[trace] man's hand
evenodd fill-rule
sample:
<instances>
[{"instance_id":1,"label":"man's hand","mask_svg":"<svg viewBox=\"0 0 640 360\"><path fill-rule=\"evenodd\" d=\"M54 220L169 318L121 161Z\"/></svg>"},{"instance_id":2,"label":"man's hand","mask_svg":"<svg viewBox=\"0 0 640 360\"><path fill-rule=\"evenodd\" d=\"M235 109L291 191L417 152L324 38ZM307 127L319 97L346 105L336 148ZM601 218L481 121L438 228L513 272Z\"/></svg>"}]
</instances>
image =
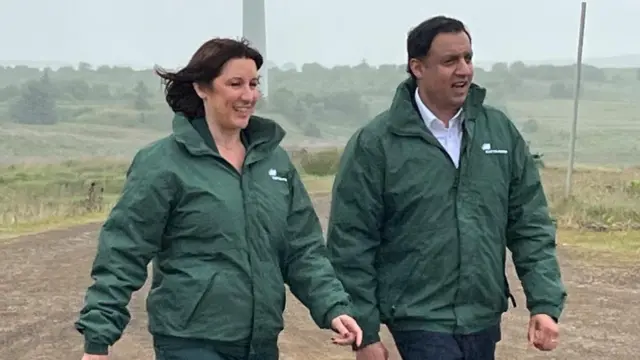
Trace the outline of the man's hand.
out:
<instances>
[{"instance_id":1,"label":"man's hand","mask_svg":"<svg viewBox=\"0 0 640 360\"><path fill-rule=\"evenodd\" d=\"M378 342L369 345L363 348L356 351L356 360L388 360L389 355L388 351L382 342Z\"/></svg>"},{"instance_id":2,"label":"man's hand","mask_svg":"<svg viewBox=\"0 0 640 360\"><path fill-rule=\"evenodd\" d=\"M333 343L339 345L350 345L354 343L359 347L362 342L363 333L361 329L355 320L351 317L347 315L341 315L331 320L331 326L334 331L339 334L332 338Z\"/></svg>"},{"instance_id":3,"label":"man's hand","mask_svg":"<svg viewBox=\"0 0 640 360\"><path fill-rule=\"evenodd\" d=\"M109 359L108 355L99 355L87 354L85 353L82 358L82 360L109 360Z\"/></svg>"},{"instance_id":4,"label":"man's hand","mask_svg":"<svg viewBox=\"0 0 640 360\"><path fill-rule=\"evenodd\" d=\"M540 350L545 351L550 351L555 349L558 344L559 328L557 323L549 316L545 314L537 314L530 318L528 333L528 340L531 345Z\"/></svg>"}]
</instances>

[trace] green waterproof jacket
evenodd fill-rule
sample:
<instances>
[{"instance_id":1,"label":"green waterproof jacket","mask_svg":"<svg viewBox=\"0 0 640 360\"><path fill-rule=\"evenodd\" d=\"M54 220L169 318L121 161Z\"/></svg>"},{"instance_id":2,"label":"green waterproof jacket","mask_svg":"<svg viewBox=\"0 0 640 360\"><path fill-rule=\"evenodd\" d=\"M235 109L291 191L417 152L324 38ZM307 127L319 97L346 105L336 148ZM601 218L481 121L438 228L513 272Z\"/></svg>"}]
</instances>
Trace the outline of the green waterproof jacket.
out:
<instances>
[{"instance_id":1,"label":"green waterproof jacket","mask_svg":"<svg viewBox=\"0 0 640 360\"><path fill-rule=\"evenodd\" d=\"M555 228L550 217L538 171L522 137L505 114L484 104L485 90L473 84L463 107L465 119L460 165L458 170L445 150L427 129L417 109L414 98L416 82L410 79L399 85L390 107L354 134L345 148L334 184L328 238L329 253L337 273L353 300L355 316L364 332L363 346L378 341L379 324L384 323L392 330L420 330L468 334L498 324L511 296L505 274L506 249L510 248L531 314L545 313L557 319L561 314L566 296L556 256Z\"/></svg>"},{"instance_id":2,"label":"green waterproof jacket","mask_svg":"<svg viewBox=\"0 0 640 360\"><path fill-rule=\"evenodd\" d=\"M279 145L285 133L274 121L254 116L242 135L248 150L241 174L219 156L203 118L191 122L177 114L173 121L173 134L141 149L133 159L121 197L102 227L91 275L94 281L89 288L76 327L85 337L85 352L103 355L120 337L131 316L126 308L132 293L142 287L147 277L147 265L153 259L153 279L147 301L150 333L154 334L210 340L230 348L237 344L240 357L248 352L277 351L277 338L283 327L283 311L285 307L285 283L309 310L318 327L328 329L334 316L351 313L349 297L338 280L328 259L320 224L308 195L288 155Z\"/></svg>"}]
</instances>

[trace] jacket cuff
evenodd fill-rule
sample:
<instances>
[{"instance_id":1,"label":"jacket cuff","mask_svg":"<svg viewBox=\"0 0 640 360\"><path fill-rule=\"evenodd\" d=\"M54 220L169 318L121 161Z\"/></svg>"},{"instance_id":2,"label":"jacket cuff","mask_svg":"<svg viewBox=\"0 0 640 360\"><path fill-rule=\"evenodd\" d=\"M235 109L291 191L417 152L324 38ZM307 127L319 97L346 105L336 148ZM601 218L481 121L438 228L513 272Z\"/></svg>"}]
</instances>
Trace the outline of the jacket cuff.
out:
<instances>
[{"instance_id":1,"label":"jacket cuff","mask_svg":"<svg viewBox=\"0 0 640 360\"><path fill-rule=\"evenodd\" d=\"M544 314L549 316L557 322L558 322L561 314L561 310L558 307L550 305L538 305L540 306L535 306L531 308L530 312L530 316L538 315L540 314Z\"/></svg>"},{"instance_id":2,"label":"jacket cuff","mask_svg":"<svg viewBox=\"0 0 640 360\"><path fill-rule=\"evenodd\" d=\"M353 343L352 347L353 351L357 351L367 346L381 341L379 334L380 327L379 324L376 326L371 326L365 327L364 324L359 324L363 332L363 338L360 347Z\"/></svg>"},{"instance_id":3,"label":"jacket cuff","mask_svg":"<svg viewBox=\"0 0 640 360\"><path fill-rule=\"evenodd\" d=\"M95 355L108 355L108 351L109 345L105 344L96 343L85 339L84 346L84 351L86 354Z\"/></svg>"},{"instance_id":4,"label":"jacket cuff","mask_svg":"<svg viewBox=\"0 0 640 360\"><path fill-rule=\"evenodd\" d=\"M343 315L347 315L352 316L351 306L346 305L341 303L333 306L327 313L325 320L325 328L333 330L332 325L331 327L332 320L339 316Z\"/></svg>"}]
</instances>

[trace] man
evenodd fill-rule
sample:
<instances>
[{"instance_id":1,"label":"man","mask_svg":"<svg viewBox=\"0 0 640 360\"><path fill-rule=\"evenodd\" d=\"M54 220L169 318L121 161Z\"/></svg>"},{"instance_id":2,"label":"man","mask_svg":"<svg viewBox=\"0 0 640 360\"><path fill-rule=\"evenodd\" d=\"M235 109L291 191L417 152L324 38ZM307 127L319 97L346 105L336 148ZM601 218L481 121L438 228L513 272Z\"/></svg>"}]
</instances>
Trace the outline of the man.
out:
<instances>
[{"instance_id":1,"label":"man","mask_svg":"<svg viewBox=\"0 0 640 360\"><path fill-rule=\"evenodd\" d=\"M505 273L506 249L510 250L525 293L530 314L529 343L541 350L552 350L557 346L559 318L564 306L566 295L556 256L555 229L550 216L538 171L521 135L505 114L484 104L485 90L472 83L473 72L471 38L463 22L438 15L422 23L408 33L407 46L409 79L400 84L390 107L354 134L346 146L334 186L327 245L336 270L355 303L357 320L364 332L363 344L356 349L356 360L387 359L387 352L378 335L381 322L388 325L403 360L493 360L496 344L501 338L500 321L511 297Z\"/></svg>"}]
</instances>

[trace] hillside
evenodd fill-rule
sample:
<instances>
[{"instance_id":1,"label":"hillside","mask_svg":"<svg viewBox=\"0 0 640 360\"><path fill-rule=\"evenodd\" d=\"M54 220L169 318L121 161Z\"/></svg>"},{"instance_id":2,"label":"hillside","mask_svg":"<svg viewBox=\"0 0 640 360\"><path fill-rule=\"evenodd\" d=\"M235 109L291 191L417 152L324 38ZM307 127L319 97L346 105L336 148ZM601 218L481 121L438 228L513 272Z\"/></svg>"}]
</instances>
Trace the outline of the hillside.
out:
<instances>
[{"instance_id":1,"label":"hillside","mask_svg":"<svg viewBox=\"0 0 640 360\"><path fill-rule=\"evenodd\" d=\"M164 100L161 84L151 69L135 70L125 67L94 66L82 63L78 68L66 67L45 71L30 67L0 67L0 162L48 161L92 157L129 157L141 146L170 132L171 114ZM354 130L388 106L398 83L407 77L402 64L374 67L362 62L359 66L326 68L318 64L305 64L299 69L271 69L269 98L260 100L258 114L277 120L289 132L284 143L288 146L343 145ZM517 62L512 64L500 63L487 70L476 68L475 81L488 89L487 102L507 112L531 143L534 150L543 153L547 161L564 163L567 157L569 132L573 106L573 78L576 67L546 65L530 66ZM577 161L582 163L630 166L640 164L637 155L640 145L640 105L637 101L637 94L640 89L640 70L586 67L582 70L584 82L581 97L577 149Z\"/></svg>"},{"instance_id":2,"label":"hillside","mask_svg":"<svg viewBox=\"0 0 640 360\"><path fill-rule=\"evenodd\" d=\"M640 68L640 54L623 54L619 55L602 57L587 57L583 59L583 63L601 68ZM64 67L75 67L77 64L59 61L38 61L16 60L0 60L0 66L8 67L21 66L26 66L41 69L49 68L54 69L58 69ZM576 62L575 58L552 58L540 60L521 60L525 65L542 65L544 64L557 66L570 65ZM490 69L493 64L502 62L498 60L477 61L474 65L486 69ZM138 69L146 67L140 64L133 65L123 64L111 64L108 66L131 67ZM300 64L295 66L302 66ZM272 66L276 65L270 64Z\"/></svg>"},{"instance_id":3,"label":"hillside","mask_svg":"<svg viewBox=\"0 0 640 360\"><path fill-rule=\"evenodd\" d=\"M623 54L625 55L620 55L605 57L587 57L583 59L583 64L587 64L593 66L601 68L640 68L640 54ZM544 64L556 66L572 65L576 63L576 58L567 58L565 59L560 59L528 60L522 61L527 65L544 65ZM483 61L476 64L479 66L485 68L491 68L492 65L501 61Z\"/></svg>"}]
</instances>

